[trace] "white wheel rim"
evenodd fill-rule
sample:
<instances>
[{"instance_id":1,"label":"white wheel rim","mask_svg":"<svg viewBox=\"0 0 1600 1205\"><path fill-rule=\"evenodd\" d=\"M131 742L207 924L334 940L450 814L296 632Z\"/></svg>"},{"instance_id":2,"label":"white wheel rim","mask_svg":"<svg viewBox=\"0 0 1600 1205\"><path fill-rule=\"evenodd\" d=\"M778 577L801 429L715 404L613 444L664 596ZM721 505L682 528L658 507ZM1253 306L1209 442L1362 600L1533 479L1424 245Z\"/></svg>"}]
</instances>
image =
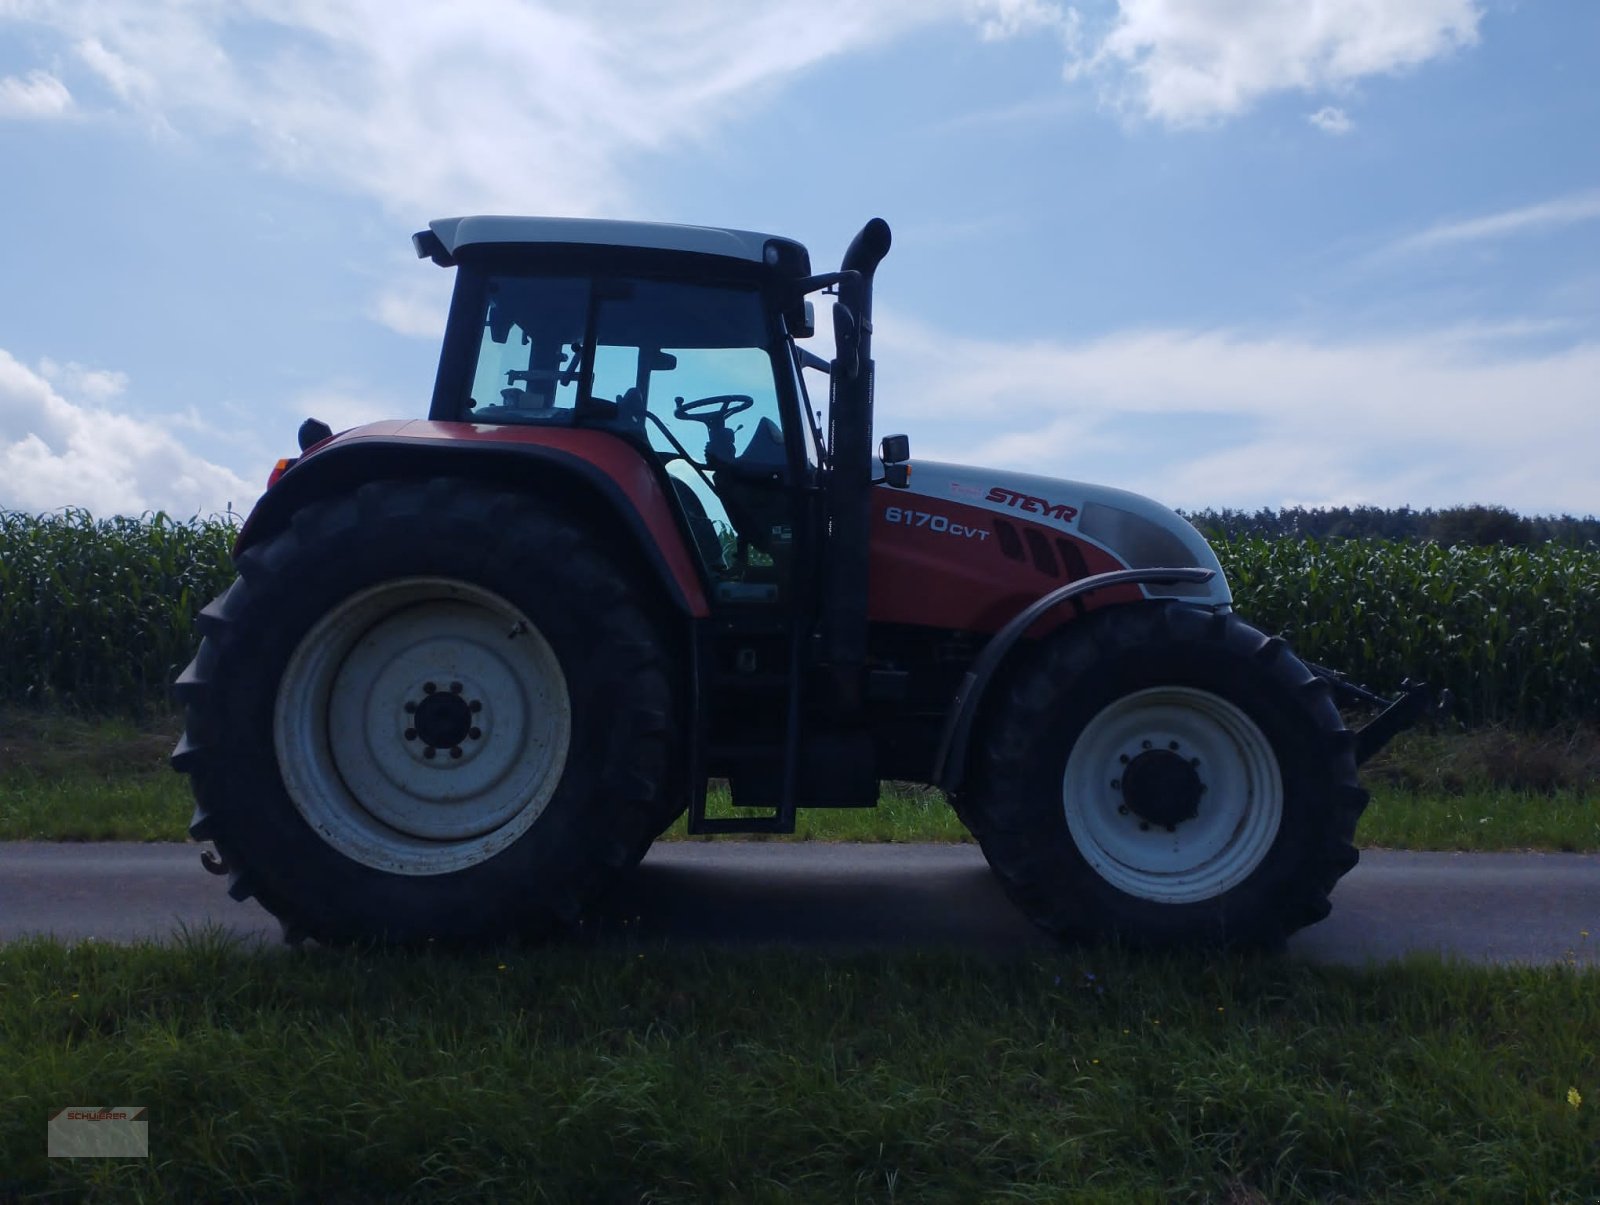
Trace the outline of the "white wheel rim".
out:
<instances>
[{"instance_id":1,"label":"white wheel rim","mask_svg":"<svg viewBox=\"0 0 1600 1205\"><path fill-rule=\"evenodd\" d=\"M542 813L562 777L571 735L571 705L562 668L548 642L520 610L491 591L448 579L410 577L361 591L330 611L301 640L283 673L274 710L274 737L280 771L291 799L308 824L334 849L369 867L409 875L443 874L487 861L520 837Z\"/></svg>"},{"instance_id":2,"label":"white wheel rim","mask_svg":"<svg viewBox=\"0 0 1600 1205\"><path fill-rule=\"evenodd\" d=\"M1083 857L1108 884L1132 896L1161 903L1184 904L1215 898L1241 883L1261 864L1280 830L1283 804L1282 780L1273 747L1257 725L1235 705L1209 692L1185 687L1158 687L1135 692L1107 706L1087 724L1068 756L1063 783L1064 810L1069 831ZM1153 806L1149 790L1130 797L1123 780L1141 756L1145 784L1152 765L1179 776L1190 790L1188 774L1173 758L1187 764L1200 790L1193 815L1168 826L1137 809L1172 821L1174 812Z\"/></svg>"}]
</instances>

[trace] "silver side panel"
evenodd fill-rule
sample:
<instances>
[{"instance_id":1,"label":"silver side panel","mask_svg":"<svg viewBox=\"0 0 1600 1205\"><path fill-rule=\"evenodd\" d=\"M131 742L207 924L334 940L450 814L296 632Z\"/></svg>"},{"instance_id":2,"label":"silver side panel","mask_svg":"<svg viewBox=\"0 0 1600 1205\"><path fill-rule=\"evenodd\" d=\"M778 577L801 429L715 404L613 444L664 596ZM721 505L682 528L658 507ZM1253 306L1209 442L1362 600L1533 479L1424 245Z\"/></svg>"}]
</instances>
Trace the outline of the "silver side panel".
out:
<instances>
[{"instance_id":1,"label":"silver side panel","mask_svg":"<svg viewBox=\"0 0 1600 1205\"><path fill-rule=\"evenodd\" d=\"M908 492L938 501L953 502L1057 528L1098 547L1130 568L1195 567L1215 570L1215 577L1201 585L1142 586L1148 597L1174 597L1208 605L1231 606L1231 593L1216 555L1202 535L1177 513L1146 497L1115 488L1035 475L914 459Z\"/></svg>"}]
</instances>

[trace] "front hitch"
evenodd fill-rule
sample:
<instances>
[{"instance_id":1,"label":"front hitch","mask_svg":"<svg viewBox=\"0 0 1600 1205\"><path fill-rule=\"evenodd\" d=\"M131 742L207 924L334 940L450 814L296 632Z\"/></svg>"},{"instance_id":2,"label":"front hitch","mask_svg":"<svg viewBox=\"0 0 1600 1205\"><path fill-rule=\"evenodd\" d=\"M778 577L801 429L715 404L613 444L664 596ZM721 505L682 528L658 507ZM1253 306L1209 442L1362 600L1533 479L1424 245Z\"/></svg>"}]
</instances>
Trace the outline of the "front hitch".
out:
<instances>
[{"instance_id":1,"label":"front hitch","mask_svg":"<svg viewBox=\"0 0 1600 1205\"><path fill-rule=\"evenodd\" d=\"M1383 708L1379 715L1356 732L1355 760L1359 767L1380 751L1401 732L1415 725L1427 711L1441 716L1451 706L1452 696L1448 689L1436 693L1427 683L1414 683L1408 678L1402 682L1400 695L1393 699L1387 699L1347 679L1343 674L1325 667L1307 663L1309 668L1332 687L1335 696L1341 703L1377 705Z\"/></svg>"}]
</instances>

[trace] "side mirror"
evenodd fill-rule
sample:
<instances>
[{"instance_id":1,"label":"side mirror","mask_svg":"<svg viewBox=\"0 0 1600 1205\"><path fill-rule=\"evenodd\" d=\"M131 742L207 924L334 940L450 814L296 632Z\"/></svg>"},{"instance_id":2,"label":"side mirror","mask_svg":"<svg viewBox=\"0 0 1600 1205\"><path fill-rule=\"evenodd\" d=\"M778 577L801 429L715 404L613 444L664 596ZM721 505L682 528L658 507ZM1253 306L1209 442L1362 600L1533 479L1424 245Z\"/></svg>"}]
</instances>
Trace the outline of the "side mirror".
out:
<instances>
[{"instance_id":1,"label":"side mirror","mask_svg":"<svg viewBox=\"0 0 1600 1205\"><path fill-rule=\"evenodd\" d=\"M785 322L788 333L792 338L801 339L811 338L815 333L815 310L812 301L808 299L802 299L785 314Z\"/></svg>"},{"instance_id":2,"label":"side mirror","mask_svg":"<svg viewBox=\"0 0 1600 1205\"><path fill-rule=\"evenodd\" d=\"M884 482L893 488L904 489L909 487L911 466L907 462L910 456L909 436L902 434L884 436L880 444L880 456L884 469Z\"/></svg>"}]
</instances>

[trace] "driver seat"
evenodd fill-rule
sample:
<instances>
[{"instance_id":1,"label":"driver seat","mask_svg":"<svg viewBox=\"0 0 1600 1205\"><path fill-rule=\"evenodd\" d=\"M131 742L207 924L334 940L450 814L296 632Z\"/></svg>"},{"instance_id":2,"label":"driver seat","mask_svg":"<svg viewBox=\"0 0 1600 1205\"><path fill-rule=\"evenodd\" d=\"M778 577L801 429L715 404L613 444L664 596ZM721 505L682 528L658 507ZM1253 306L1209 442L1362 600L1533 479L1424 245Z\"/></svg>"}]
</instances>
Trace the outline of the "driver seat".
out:
<instances>
[{"instance_id":1,"label":"driver seat","mask_svg":"<svg viewBox=\"0 0 1600 1205\"><path fill-rule=\"evenodd\" d=\"M781 428L768 416L760 419L746 449L714 471L715 485L737 533L753 547L769 555L773 554L772 527L785 523L788 509L780 487L787 468L787 453Z\"/></svg>"}]
</instances>

